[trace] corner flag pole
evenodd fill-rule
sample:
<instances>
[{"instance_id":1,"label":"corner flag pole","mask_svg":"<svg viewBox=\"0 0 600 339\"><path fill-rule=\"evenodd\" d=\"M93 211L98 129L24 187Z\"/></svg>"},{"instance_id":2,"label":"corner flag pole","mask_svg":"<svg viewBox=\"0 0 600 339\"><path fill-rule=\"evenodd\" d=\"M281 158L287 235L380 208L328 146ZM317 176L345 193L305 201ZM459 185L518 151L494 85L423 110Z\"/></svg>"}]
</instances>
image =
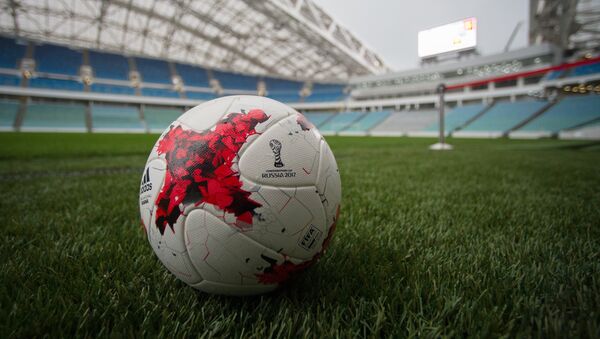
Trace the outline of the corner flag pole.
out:
<instances>
[{"instance_id":1,"label":"corner flag pole","mask_svg":"<svg viewBox=\"0 0 600 339\"><path fill-rule=\"evenodd\" d=\"M437 91L439 95L439 139L438 143L434 144L429 147L431 150L451 150L452 146L445 143L445 120L444 115L445 103L444 94L445 96L446 87L443 83L437 86Z\"/></svg>"}]
</instances>

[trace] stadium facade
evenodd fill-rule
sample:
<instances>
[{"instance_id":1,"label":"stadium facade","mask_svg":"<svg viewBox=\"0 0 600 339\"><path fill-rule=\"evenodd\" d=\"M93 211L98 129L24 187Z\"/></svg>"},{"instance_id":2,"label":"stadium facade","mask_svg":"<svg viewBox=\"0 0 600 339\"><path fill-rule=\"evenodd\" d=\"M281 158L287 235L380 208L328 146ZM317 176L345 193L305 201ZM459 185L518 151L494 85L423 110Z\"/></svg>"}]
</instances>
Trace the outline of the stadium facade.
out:
<instances>
[{"instance_id":1,"label":"stadium facade","mask_svg":"<svg viewBox=\"0 0 600 339\"><path fill-rule=\"evenodd\" d=\"M596 36L588 36L598 29L584 14L594 8L589 1L561 1L563 7L532 0L530 47L494 55L461 57L453 61L425 65L414 70L393 73L379 57L311 1L241 1L237 2L129 1L110 0L73 2L1 1L0 40L0 129L23 131L160 132L187 108L222 95L243 94L264 95L287 103L306 114L325 134L391 136L432 136L437 135L439 100L436 90L441 83L445 84L446 133L458 137L502 137L529 138L555 136L566 138L600 138L600 61ZM557 38L543 23L555 20L568 35ZM570 16L561 15L566 9Z\"/></svg>"}]
</instances>

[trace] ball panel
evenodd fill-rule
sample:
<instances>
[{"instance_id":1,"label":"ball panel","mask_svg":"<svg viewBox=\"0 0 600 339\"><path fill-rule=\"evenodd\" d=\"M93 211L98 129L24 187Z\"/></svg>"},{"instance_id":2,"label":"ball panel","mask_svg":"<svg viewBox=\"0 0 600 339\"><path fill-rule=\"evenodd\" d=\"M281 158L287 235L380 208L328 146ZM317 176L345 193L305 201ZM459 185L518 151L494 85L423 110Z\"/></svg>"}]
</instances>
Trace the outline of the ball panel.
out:
<instances>
[{"instance_id":1,"label":"ball panel","mask_svg":"<svg viewBox=\"0 0 600 339\"><path fill-rule=\"evenodd\" d=\"M269 266L271 261L278 262L284 262L284 257L272 250L267 248L248 237L235 228L227 224L221 219L202 209L195 209L187 216L185 226L185 243L191 258L193 258L193 264L204 279L213 282L243 286L260 284L259 276Z\"/></svg>"},{"instance_id":2,"label":"ball panel","mask_svg":"<svg viewBox=\"0 0 600 339\"><path fill-rule=\"evenodd\" d=\"M253 198L263 206L256 210L257 214L251 228L242 231L248 236L265 246L287 257L295 258L299 261L310 260L320 249L328 230L324 209L315 187L286 188L257 185L251 189Z\"/></svg>"},{"instance_id":3,"label":"ball panel","mask_svg":"<svg viewBox=\"0 0 600 339\"><path fill-rule=\"evenodd\" d=\"M317 170L319 165L320 141L320 136L312 130L303 130L303 125L298 122L299 114L294 115L284 119L265 131L250 144L241 154L238 165L241 173L247 178L255 183L283 187L309 186L316 184Z\"/></svg>"},{"instance_id":4,"label":"ball panel","mask_svg":"<svg viewBox=\"0 0 600 339\"><path fill-rule=\"evenodd\" d=\"M181 218L173 226L173 228L168 227L164 230L164 234L161 234L159 229L151 224L148 230L148 235L149 241L155 253L161 262L178 278L188 284L195 284L202 281L202 277L195 268L191 261L184 242L183 230L185 218ZM153 214L153 219L155 218L156 208Z\"/></svg>"},{"instance_id":5,"label":"ball panel","mask_svg":"<svg viewBox=\"0 0 600 339\"><path fill-rule=\"evenodd\" d=\"M317 189L326 212L327 223L330 225L336 221L340 206L341 200L341 182L338 167L332 152L325 140L322 140L321 145L321 151L320 164L317 179Z\"/></svg>"},{"instance_id":6,"label":"ball panel","mask_svg":"<svg viewBox=\"0 0 600 339\"><path fill-rule=\"evenodd\" d=\"M209 129L215 126L217 122L223 118L228 113L232 112L232 106L239 100L235 97L230 96L228 97L223 97L213 100L205 102L189 110L176 120L188 128L200 132Z\"/></svg>"},{"instance_id":7,"label":"ball panel","mask_svg":"<svg viewBox=\"0 0 600 339\"><path fill-rule=\"evenodd\" d=\"M143 173L140 185L139 204L141 219L143 226L147 234L151 221L151 218L155 205L154 203L157 195L163 183L166 169L166 162L162 159L153 159L147 163Z\"/></svg>"}]
</instances>

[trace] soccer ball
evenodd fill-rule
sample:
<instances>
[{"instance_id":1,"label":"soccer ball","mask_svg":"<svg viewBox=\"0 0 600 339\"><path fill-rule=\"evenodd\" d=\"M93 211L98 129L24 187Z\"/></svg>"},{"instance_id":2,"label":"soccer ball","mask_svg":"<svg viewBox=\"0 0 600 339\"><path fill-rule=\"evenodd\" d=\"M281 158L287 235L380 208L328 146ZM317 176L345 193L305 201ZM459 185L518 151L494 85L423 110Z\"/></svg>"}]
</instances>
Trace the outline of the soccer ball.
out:
<instances>
[{"instance_id":1,"label":"soccer ball","mask_svg":"<svg viewBox=\"0 0 600 339\"><path fill-rule=\"evenodd\" d=\"M251 295L271 291L295 273L314 263L328 246L334 232L341 200L341 183L337 165L330 148L318 131L304 116L288 106L268 98L253 96L229 96L206 102L187 111L164 131L151 151L142 176L139 201L142 224L152 248L160 260L176 277L195 288L210 293L234 295Z\"/></svg>"}]
</instances>

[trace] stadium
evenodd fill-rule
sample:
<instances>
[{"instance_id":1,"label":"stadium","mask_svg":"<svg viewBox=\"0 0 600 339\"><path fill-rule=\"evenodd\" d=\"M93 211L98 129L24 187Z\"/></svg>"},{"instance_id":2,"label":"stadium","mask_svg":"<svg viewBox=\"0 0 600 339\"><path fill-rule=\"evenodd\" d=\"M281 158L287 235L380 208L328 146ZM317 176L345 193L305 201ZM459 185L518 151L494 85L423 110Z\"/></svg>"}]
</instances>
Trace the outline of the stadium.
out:
<instances>
[{"instance_id":1,"label":"stadium","mask_svg":"<svg viewBox=\"0 0 600 339\"><path fill-rule=\"evenodd\" d=\"M0 0L0 155L1 211L4 220L0 335L4 337L482 337L600 337L600 169L600 2L593 0L529 0L527 27L517 25L501 53L480 53L478 27L486 23L468 13L433 27L418 27L418 66L398 71L329 12L312 0L225 1L107 0L64 1ZM331 245L318 263L266 295L240 298L198 293L166 271L151 251L140 228L138 196L146 158L160 134L188 110L203 103L234 95L251 95L278 100L303 114L322 134L335 155L342 184L341 210ZM527 46L510 47L516 32L527 29Z\"/></svg>"}]
</instances>

